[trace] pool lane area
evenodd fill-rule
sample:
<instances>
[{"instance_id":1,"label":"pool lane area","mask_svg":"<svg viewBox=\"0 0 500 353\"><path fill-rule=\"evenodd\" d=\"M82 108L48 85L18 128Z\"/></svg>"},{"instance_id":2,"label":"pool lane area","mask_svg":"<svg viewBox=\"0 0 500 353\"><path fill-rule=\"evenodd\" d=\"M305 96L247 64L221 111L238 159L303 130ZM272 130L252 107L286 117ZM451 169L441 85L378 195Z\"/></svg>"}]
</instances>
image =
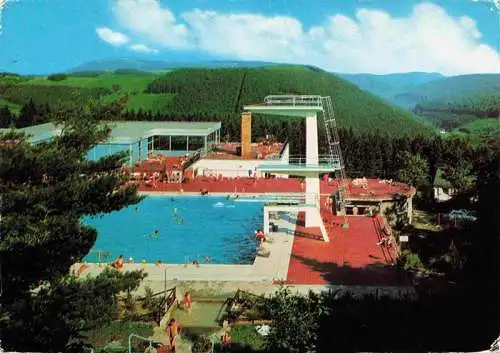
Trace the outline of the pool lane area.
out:
<instances>
[{"instance_id":1,"label":"pool lane area","mask_svg":"<svg viewBox=\"0 0 500 353\"><path fill-rule=\"evenodd\" d=\"M180 196L148 195L142 202L124 209L100 216L84 218L84 222L98 230L97 241L85 260L89 262L110 262L122 254L126 261L130 258L135 262L156 263L159 259L162 263L189 264L252 264L255 260L257 244L253 231L262 227L264 202L244 203L235 201L223 196Z\"/></svg>"},{"instance_id":2,"label":"pool lane area","mask_svg":"<svg viewBox=\"0 0 500 353\"><path fill-rule=\"evenodd\" d=\"M266 248L271 251L269 257L256 256L252 264L209 264L201 263L197 265L193 264L169 263L158 265L151 263L142 264L138 263L124 265L124 271L143 270L149 276L144 280L146 284L159 283L165 281L204 281L253 282L283 280L287 278L294 237L293 234L296 228L297 214L291 213L274 222L278 227L278 231L271 234L272 242L266 244ZM96 263L86 263L87 267L80 276L94 276L100 273L107 266ZM73 266L72 271L78 271L82 264L78 263Z\"/></svg>"}]
</instances>

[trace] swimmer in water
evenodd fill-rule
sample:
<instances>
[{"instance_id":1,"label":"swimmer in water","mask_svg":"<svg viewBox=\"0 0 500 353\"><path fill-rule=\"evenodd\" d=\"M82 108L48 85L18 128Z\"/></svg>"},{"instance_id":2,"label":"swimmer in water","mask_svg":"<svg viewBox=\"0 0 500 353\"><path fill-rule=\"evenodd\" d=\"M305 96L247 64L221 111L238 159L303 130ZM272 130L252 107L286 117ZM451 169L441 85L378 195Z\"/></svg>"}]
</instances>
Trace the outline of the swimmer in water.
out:
<instances>
[{"instance_id":1,"label":"swimmer in water","mask_svg":"<svg viewBox=\"0 0 500 353\"><path fill-rule=\"evenodd\" d=\"M152 239L152 238L156 238L160 236L160 234L159 230L155 230L155 231L147 235L144 235L144 237L148 237Z\"/></svg>"}]
</instances>

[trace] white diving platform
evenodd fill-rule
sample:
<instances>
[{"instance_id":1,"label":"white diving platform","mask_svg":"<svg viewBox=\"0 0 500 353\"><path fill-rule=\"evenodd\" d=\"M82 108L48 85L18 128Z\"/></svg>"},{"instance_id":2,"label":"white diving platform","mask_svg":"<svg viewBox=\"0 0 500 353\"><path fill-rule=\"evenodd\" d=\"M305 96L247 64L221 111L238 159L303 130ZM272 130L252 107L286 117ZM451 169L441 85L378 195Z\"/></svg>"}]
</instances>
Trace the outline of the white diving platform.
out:
<instances>
[{"instance_id":1,"label":"white diving platform","mask_svg":"<svg viewBox=\"0 0 500 353\"><path fill-rule=\"evenodd\" d=\"M289 196L288 201L278 202L270 200L266 202L270 205L264 207L264 232L269 230L269 212L279 211L288 212L305 211L305 227L320 227L324 241L328 241L328 236L320 212L320 185L319 176L324 173L330 173L342 169L341 157L331 152L327 157L319 154L318 133L318 112L322 117L326 125L330 118L324 118L329 111L329 105L325 103L331 98L318 95L271 95L264 98L264 103L244 106L244 110L255 114L277 115L287 117L297 117L304 118L306 123L306 155L295 158L291 155L287 164L258 165L257 170L266 173L297 175L305 178L305 198L303 202Z\"/></svg>"},{"instance_id":2,"label":"white diving platform","mask_svg":"<svg viewBox=\"0 0 500 353\"><path fill-rule=\"evenodd\" d=\"M264 208L264 231L267 235L270 225L270 220L269 215L271 212L276 213L282 212L289 213L305 212L308 213L312 210L316 210L316 205L304 204L302 205L266 205ZM312 212L309 217L313 217L316 219L310 220L317 224L317 227L319 227L322 235L323 241L329 242L329 238L325 227L323 221L319 212Z\"/></svg>"},{"instance_id":3,"label":"white diving platform","mask_svg":"<svg viewBox=\"0 0 500 353\"><path fill-rule=\"evenodd\" d=\"M303 117L323 111L322 101L320 96L294 96L267 96L265 99L263 104L256 104L244 106L244 110L256 113L272 115L295 117Z\"/></svg>"},{"instance_id":4,"label":"white diving platform","mask_svg":"<svg viewBox=\"0 0 500 353\"><path fill-rule=\"evenodd\" d=\"M255 195L251 196L241 195L237 197L231 197L232 200L236 202L255 202L272 204L295 205L301 205L304 207L317 207L313 204L306 205L308 198L305 194L289 194L281 195L271 194L267 195L265 194L263 195Z\"/></svg>"},{"instance_id":5,"label":"white diving platform","mask_svg":"<svg viewBox=\"0 0 500 353\"><path fill-rule=\"evenodd\" d=\"M290 155L288 164L274 164L260 165L257 167L258 171L266 173L285 174L291 174L305 176L310 176L312 172L316 174L325 173L330 173L334 172L340 168L340 160L333 160L327 155L320 155L318 158L318 163L307 163L307 158L304 156L298 156Z\"/></svg>"}]
</instances>

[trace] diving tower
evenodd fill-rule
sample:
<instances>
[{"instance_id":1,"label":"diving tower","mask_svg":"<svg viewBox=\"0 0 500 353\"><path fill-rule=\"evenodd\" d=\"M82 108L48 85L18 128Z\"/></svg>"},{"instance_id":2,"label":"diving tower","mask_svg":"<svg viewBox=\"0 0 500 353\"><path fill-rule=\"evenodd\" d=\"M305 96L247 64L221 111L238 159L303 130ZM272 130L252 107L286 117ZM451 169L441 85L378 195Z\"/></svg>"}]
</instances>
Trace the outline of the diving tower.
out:
<instances>
[{"instance_id":1,"label":"diving tower","mask_svg":"<svg viewBox=\"0 0 500 353\"><path fill-rule=\"evenodd\" d=\"M297 156L291 155L287 164L263 165L256 168L261 172L302 176L305 178L305 190L303 200L300 204L294 199L293 205L269 201L270 205L265 207L264 222L264 232L269 229L268 211L305 211L305 227L320 227L324 241L329 241L320 212L320 174L334 172L339 180L339 191L336 196L336 208L342 211L343 207L343 202L345 174L340 145L331 98L317 95L271 95L264 98L264 103L244 106L245 111L251 113L306 118L306 156ZM321 115L328 141L328 153L319 155L318 130L318 112Z\"/></svg>"}]
</instances>

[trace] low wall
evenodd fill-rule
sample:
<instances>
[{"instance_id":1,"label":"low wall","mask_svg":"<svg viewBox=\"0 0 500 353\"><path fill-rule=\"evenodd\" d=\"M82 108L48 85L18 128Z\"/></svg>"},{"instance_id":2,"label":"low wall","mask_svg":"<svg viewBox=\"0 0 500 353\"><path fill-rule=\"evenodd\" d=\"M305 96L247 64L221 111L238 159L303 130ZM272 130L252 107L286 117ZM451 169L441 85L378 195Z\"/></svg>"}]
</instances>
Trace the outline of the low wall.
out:
<instances>
[{"instance_id":1,"label":"low wall","mask_svg":"<svg viewBox=\"0 0 500 353\"><path fill-rule=\"evenodd\" d=\"M197 170L197 175L204 176L210 176L213 174L217 175L221 174L225 177L249 177L249 170L252 171L252 176L254 176L254 171L258 166L267 165L288 164L289 154L289 148L287 145L283 151L281 159L275 160L267 160L263 159L257 160L244 160L212 159L201 159L193 164L192 168ZM264 177L263 173L257 172L256 177ZM276 175L276 177L282 177L287 178L287 175Z\"/></svg>"}]
</instances>

